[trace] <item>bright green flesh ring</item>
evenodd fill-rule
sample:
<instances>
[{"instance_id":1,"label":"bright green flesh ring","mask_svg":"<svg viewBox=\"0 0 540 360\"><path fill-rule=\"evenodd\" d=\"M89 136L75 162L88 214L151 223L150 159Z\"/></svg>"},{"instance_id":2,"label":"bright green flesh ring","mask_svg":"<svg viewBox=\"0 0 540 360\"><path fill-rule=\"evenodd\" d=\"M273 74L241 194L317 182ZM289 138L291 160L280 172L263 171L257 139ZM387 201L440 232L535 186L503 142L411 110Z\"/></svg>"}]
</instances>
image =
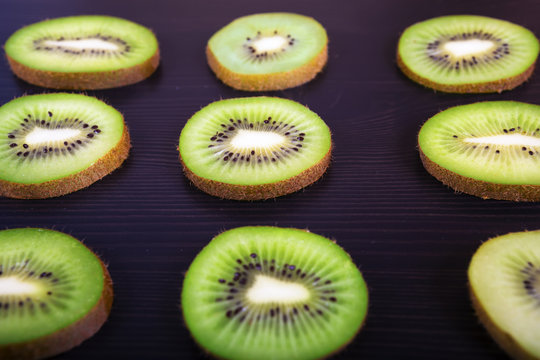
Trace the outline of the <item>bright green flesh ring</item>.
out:
<instances>
[{"instance_id":1,"label":"bright green flesh ring","mask_svg":"<svg viewBox=\"0 0 540 360\"><path fill-rule=\"evenodd\" d=\"M469 266L468 275L473 302L480 319L497 342L515 359L540 359L540 231L529 231L508 234L490 239L481 245L474 255Z\"/></svg>"},{"instance_id":2,"label":"bright green flesh ring","mask_svg":"<svg viewBox=\"0 0 540 360\"><path fill-rule=\"evenodd\" d=\"M498 101L494 102L483 102L453 107L439 113L427 121L420 130L418 140L420 149L430 161L451 172L475 180L498 184L513 185L540 185L540 106L510 101Z\"/></svg>"},{"instance_id":3,"label":"bright green flesh ring","mask_svg":"<svg viewBox=\"0 0 540 360\"><path fill-rule=\"evenodd\" d=\"M158 49L158 43L153 33L148 29L130 21L119 18L104 16L74 16L43 21L24 27L13 34L7 41L5 45L6 54L14 60L23 65L33 69L52 72L70 73L93 72L101 72L128 68L142 64L154 55Z\"/></svg>"},{"instance_id":4,"label":"bright green flesh ring","mask_svg":"<svg viewBox=\"0 0 540 360\"><path fill-rule=\"evenodd\" d=\"M325 29L316 21L310 17L289 13L267 13L247 16L237 19L214 34L209 41L208 46L213 54L224 67L235 73L244 74L265 74L291 71L306 64L324 49L328 41Z\"/></svg>"},{"instance_id":5,"label":"bright green flesh ring","mask_svg":"<svg viewBox=\"0 0 540 360\"><path fill-rule=\"evenodd\" d=\"M347 253L332 241L304 230L260 226L236 228L225 232L214 238L195 259L188 270L182 292L182 306L185 321L195 340L206 350L217 357L227 359L315 359L327 356L339 350L351 341L362 325L367 314L368 294L363 277Z\"/></svg>"},{"instance_id":6,"label":"bright green flesh ring","mask_svg":"<svg viewBox=\"0 0 540 360\"><path fill-rule=\"evenodd\" d=\"M120 142L124 129L123 116L112 107L94 98L82 95L57 93L51 94L26 96L18 98L0 107L0 179L11 183L30 184L37 184L66 177L86 169L106 154Z\"/></svg>"},{"instance_id":7,"label":"bright green flesh ring","mask_svg":"<svg viewBox=\"0 0 540 360\"><path fill-rule=\"evenodd\" d=\"M77 240L68 235L52 230L26 228L0 231L0 355L4 346L29 342L50 335L75 323L84 317L95 307L102 296L104 285L104 274L101 263L97 257Z\"/></svg>"},{"instance_id":8,"label":"bright green flesh ring","mask_svg":"<svg viewBox=\"0 0 540 360\"><path fill-rule=\"evenodd\" d=\"M200 177L219 182L240 185L256 185L272 183L288 179L299 174L321 161L331 149L331 138L329 129L320 117L302 105L290 100L266 97L254 97L224 100L212 103L195 114L187 123L181 133L179 144L179 149L182 160L187 168Z\"/></svg>"},{"instance_id":9,"label":"bright green flesh ring","mask_svg":"<svg viewBox=\"0 0 540 360\"><path fill-rule=\"evenodd\" d=\"M472 89L478 84L502 81L509 78L518 77L529 69L535 63L539 50L539 43L533 33L523 27L506 21L480 16L463 16L439 17L417 23L406 29L399 40L398 51L398 56L413 79L420 77L423 84L437 89L438 85L446 86L464 86ZM495 87L492 91L498 91Z\"/></svg>"}]
</instances>

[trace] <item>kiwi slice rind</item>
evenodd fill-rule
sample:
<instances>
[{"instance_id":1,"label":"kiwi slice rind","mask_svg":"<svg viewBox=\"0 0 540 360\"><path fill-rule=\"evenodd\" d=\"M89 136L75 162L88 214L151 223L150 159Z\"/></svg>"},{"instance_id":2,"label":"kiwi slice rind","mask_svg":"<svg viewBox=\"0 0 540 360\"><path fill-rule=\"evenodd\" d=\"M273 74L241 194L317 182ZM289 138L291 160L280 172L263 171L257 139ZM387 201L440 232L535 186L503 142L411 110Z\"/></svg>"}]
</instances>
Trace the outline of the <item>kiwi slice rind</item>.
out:
<instances>
[{"instance_id":1,"label":"kiwi slice rind","mask_svg":"<svg viewBox=\"0 0 540 360\"><path fill-rule=\"evenodd\" d=\"M120 166L129 154L130 140L128 129L120 112L96 98L77 94L57 93L25 96L15 99L0 107L0 195L8 197L26 199L36 199L54 197L67 194L86 187L102 178Z\"/></svg>"},{"instance_id":2,"label":"kiwi slice rind","mask_svg":"<svg viewBox=\"0 0 540 360\"><path fill-rule=\"evenodd\" d=\"M86 15L66 17L47 20L27 26L15 32L6 42L4 47L9 64L16 76L32 84L44 87L58 89L104 89L134 84L149 77L158 67L160 58L158 42L151 30L128 20L107 16Z\"/></svg>"},{"instance_id":3,"label":"kiwi slice rind","mask_svg":"<svg viewBox=\"0 0 540 360\"><path fill-rule=\"evenodd\" d=\"M0 231L0 320L2 324L0 328L0 358L10 360L46 358L69 350L95 334L105 322L110 312L113 300L113 292L111 278L104 263L84 245L72 236L52 230L32 228L20 228Z\"/></svg>"},{"instance_id":4,"label":"kiwi slice rind","mask_svg":"<svg viewBox=\"0 0 540 360\"><path fill-rule=\"evenodd\" d=\"M331 135L327 126L319 116L301 104L287 99L264 97L251 97L217 101L208 105L199 111L187 122L180 135L179 144L180 159L187 177L200 189L212 195L222 198L238 200L257 200L273 198L294 192L314 182L322 176L330 163L332 144Z\"/></svg>"},{"instance_id":5,"label":"kiwi slice rind","mask_svg":"<svg viewBox=\"0 0 540 360\"><path fill-rule=\"evenodd\" d=\"M248 91L256 91L279 90L299 86L311 80L322 70L328 59L328 39L325 29L314 18L292 13L262 13L242 17L235 20L215 33L209 40L206 50L208 64L218 78L228 85L236 89Z\"/></svg>"},{"instance_id":6,"label":"kiwi slice rind","mask_svg":"<svg viewBox=\"0 0 540 360\"><path fill-rule=\"evenodd\" d=\"M397 64L406 76L412 80L425 86L440 91L454 93L482 93L499 92L512 89L526 81L532 74L539 51L539 41L532 32L521 26L502 20L482 16L462 15L453 15L434 18L414 24L405 30L400 38L397 51Z\"/></svg>"},{"instance_id":7,"label":"kiwi slice rind","mask_svg":"<svg viewBox=\"0 0 540 360\"><path fill-rule=\"evenodd\" d=\"M324 358L344 348L356 335L364 323L368 308L368 290L362 275L347 253L333 241L305 230L262 226L251 226L228 230L215 237L195 258L187 271L183 286L181 298L184 320L196 342L210 354L222 359L311 359Z\"/></svg>"},{"instance_id":8,"label":"kiwi slice rind","mask_svg":"<svg viewBox=\"0 0 540 360\"><path fill-rule=\"evenodd\" d=\"M479 319L496 342L514 359L540 359L540 230L511 233L490 239L482 244L473 256L468 269L469 288L473 306Z\"/></svg>"},{"instance_id":9,"label":"kiwi slice rind","mask_svg":"<svg viewBox=\"0 0 540 360\"><path fill-rule=\"evenodd\" d=\"M420 156L427 171L440 181L458 191L484 198L519 201L540 201L540 106L512 101L493 101L458 106L447 109L430 118L422 127L418 136L418 141Z\"/></svg>"}]
</instances>

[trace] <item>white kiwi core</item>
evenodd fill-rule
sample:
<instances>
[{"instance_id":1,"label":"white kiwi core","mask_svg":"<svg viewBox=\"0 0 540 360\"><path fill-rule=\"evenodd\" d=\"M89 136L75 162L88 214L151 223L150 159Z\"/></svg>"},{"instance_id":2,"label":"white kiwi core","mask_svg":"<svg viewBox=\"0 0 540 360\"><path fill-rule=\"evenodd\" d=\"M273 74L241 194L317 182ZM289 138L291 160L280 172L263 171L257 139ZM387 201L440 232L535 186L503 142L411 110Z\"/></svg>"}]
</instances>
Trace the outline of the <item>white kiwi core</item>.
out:
<instances>
[{"instance_id":1,"label":"white kiwi core","mask_svg":"<svg viewBox=\"0 0 540 360\"><path fill-rule=\"evenodd\" d=\"M261 275L257 275L254 282L247 292L247 297L249 301L256 304L277 303L289 303L302 302L308 300L310 297L310 293L306 287L297 283L279 280L269 276Z\"/></svg>"},{"instance_id":2,"label":"white kiwi core","mask_svg":"<svg viewBox=\"0 0 540 360\"><path fill-rule=\"evenodd\" d=\"M79 135L82 131L75 129L48 129L37 127L27 135L25 139L26 144L32 145L37 144L68 140L74 137Z\"/></svg>"},{"instance_id":3,"label":"white kiwi core","mask_svg":"<svg viewBox=\"0 0 540 360\"><path fill-rule=\"evenodd\" d=\"M115 51L119 49L119 46L111 42L96 38L89 39L69 40L47 40L43 43L48 46L68 48L71 48L79 50L85 49L106 50L110 50Z\"/></svg>"},{"instance_id":4,"label":"white kiwi core","mask_svg":"<svg viewBox=\"0 0 540 360\"><path fill-rule=\"evenodd\" d=\"M275 146L286 142L286 138L282 135L273 132L267 131L245 130L239 130L235 136L231 140L231 145L236 148L241 149L249 150L255 148L270 148Z\"/></svg>"},{"instance_id":5,"label":"white kiwi core","mask_svg":"<svg viewBox=\"0 0 540 360\"><path fill-rule=\"evenodd\" d=\"M11 295L21 295L32 294L36 293L39 289L37 285L29 282L23 281L16 277L13 276L9 277L0 277L0 296Z\"/></svg>"},{"instance_id":6,"label":"white kiwi core","mask_svg":"<svg viewBox=\"0 0 540 360\"><path fill-rule=\"evenodd\" d=\"M262 37L261 39L255 40L252 46L258 53L269 52L279 50L284 47L288 40L282 36L276 35L269 37Z\"/></svg>"},{"instance_id":7,"label":"white kiwi core","mask_svg":"<svg viewBox=\"0 0 540 360\"><path fill-rule=\"evenodd\" d=\"M540 146L540 138L519 134L504 134L499 135L479 137L472 137L463 139L463 141L467 143L488 144L508 146L514 146L521 145L525 146L530 147Z\"/></svg>"},{"instance_id":8,"label":"white kiwi core","mask_svg":"<svg viewBox=\"0 0 540 360\"><path fill-rule=\"evenodd\" d=\"M444 49L451 53L453 56L458 57L475 54L481 53L489 50L495 46L494 42L487 40L471 39L469 40L450 41L444 44Z\"/></svg>"}]
</instances>

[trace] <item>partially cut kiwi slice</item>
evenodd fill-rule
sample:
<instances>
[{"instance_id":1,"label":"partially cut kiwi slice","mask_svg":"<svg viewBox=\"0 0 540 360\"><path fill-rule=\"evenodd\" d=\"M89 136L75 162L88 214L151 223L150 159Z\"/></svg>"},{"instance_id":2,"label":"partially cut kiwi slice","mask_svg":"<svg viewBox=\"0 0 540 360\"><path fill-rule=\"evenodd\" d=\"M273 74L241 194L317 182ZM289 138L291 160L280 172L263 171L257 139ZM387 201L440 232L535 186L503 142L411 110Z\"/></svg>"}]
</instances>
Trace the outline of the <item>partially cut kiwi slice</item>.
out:
<instances>
[{"instance_id":1,"label":"partially cut kiwi slice","mask_svg":"<svg viewBox=\"0 0 540 360\"><path fill-rule=\"evenodd\" d=\"M539 42L533 33L521 26L505 21L487 17L464 15L456 15L433 18L413 25L406 29L399 40L397 55L397 62L402 71L411 79L425 86L441 91L457 93L476 93L499 92L512 89L527 80L532 74L539 51Z\"/></svg>"},{"instance_id":2,"label":"partially cut kiwi slice","mask_svg":"<svg viewBox=\"0 0 540 360\"><path fill-rule=\"evenodd\" d=\"M293 360L322 358L338 351L351 341L364 323L368 306L368 291L362 275L347 253L332 241L304 230L261 226L236 228L222 233L213 239L194 260L187 272L182 291L182 304L184 319L196 342L211 354L223 359L282 359Z\"/></svg>"},{"instance_id":3,"label":"partially cut kiwi slice","mask_svg":"<svg viewBox=\"0 0 540 360\"><path fill-rule=\"evenodd\" d=\"M140 25L124 19L107 16L73 16L43 21L27 26L14 33L5 43L5 52L12 70L18 77L32 84L49 88L62 89L102 89L122 86L139 82L152 74L158 66L160 57L157 39L150 30Z\"/></svg>"},{"instance_id":4,"label":"partially cut kiwi slice","mask_svg":"<svg viewBox=\"0 0 540 360\"><path fill-rule=\"evenodd\" d=\"M223 198L239 200L253 200L273 198L296 191L314 182L321 177L329 165L332 145L330 132L327 126L319 116L302 105L290 100L266 97L254 97L223 100L212 103L195 114L187 123L181 133L179 143L180 159L183 165L186 176L198 187L209 194Z\"/></svg>"},{"instance_id":5,"label":"partially cut kiwi slice","mask_svg":"<svg viewBox=\"0 0 540 360\"><path fill-rule=\"evenodd\" d=\"M442 182L459 191L485 198L520 201L540 201L540 106L512 101L497 101L477 103L453 107L441 112L428 120L422 127L418 136L420 156L427 171Z\"/></svg>"},{"instance_id":6,"label":"partially cut kiwi slice","mask_svg":"<svg viewBox=\"0 0 540 360\"><path fill-rule=\"evenodd\" d=\"M26 228L0 231L0 359L39 359L55 355L75 347L98 331L109 315L113 299L111 278L105 266L93 253L76 239L66 234L46 229Z\"/></svg>"},{"instance_id":7,"label":"partially cut kiwi slice","mask_svg":"<svg viewBox=\"0 0 540 360\"><path fill-rule=\"evenodd\" d=\"M88 186L114 170L127 158L130 147L130 140L128 130L124 123L122 114L110 106L95 98L83 95L59 93L27 96L20 97L0 107L0 195L16 198L45 198L63 195Z\"/></svg>"},{"instance_id":8,"label":"partially cut kiwi slice","mask_svg":"<svg viewBox=\"0 0 540 360\"><path fill-rule=\"evenodd\" d=\"M246 16L236 19L213 35L209 40L206 51L209 66L224 83L236 89L251 91L278 90L298 86L309 81L314 78L327 62L327 47L328 39L325 29L313 18L291 13L264 13Z\"/></svg>"},{"instance_id":9,"label":"partially cut kiwi slice","mask_svg":"<svg viewBox=\"0 0 540 360\"><path fill-rule=\"evenodd\" d=\"M468 275L472 302L478 316L481 321L498 344L510 355L516 359L540 359L540 231L530 231L509 234L493 238L481 245L474 255L469 266Z\"/></svg>"}]
</instances>

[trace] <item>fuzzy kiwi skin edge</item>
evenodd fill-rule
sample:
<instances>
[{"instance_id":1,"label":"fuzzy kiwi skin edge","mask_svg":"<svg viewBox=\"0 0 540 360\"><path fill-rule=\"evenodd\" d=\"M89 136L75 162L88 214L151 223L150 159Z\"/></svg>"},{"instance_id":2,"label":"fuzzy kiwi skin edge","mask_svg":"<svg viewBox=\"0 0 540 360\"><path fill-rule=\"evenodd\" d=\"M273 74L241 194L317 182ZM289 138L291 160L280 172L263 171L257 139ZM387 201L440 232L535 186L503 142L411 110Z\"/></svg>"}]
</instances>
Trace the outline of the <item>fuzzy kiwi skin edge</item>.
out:
<instances>
[{"instance_id":1,"label":"fuzzy kiwi skin edge","mask_svg":"<svg viewBox=\"0 0 540 360\"><path fill-rule=\"evenodd\" d=\"M369 311L369 307L370 303L369 298L369 289L366 284L366 307L368 310L363 320L355 334L351 338L347 339L341 347L328 354L320 359L328 359L341 352L357 337L360 332L364 327L370 312ZM210 352L201 345L194 336L190 336L193 340L201 350L205 351L205 355L221 360L228 360L228 359L220 357L215 354ZM180 309L183 315L184 324L187 328L187 322L186 322L182 306L181 304ZM294 229L300 231L310 232L308 229ZM354 262L350 254L346 252L349 258ZM338 243L334 240L328 239L328 240L336 244ZM183 289L181 292L181 303L183 303L182 299L183 293ZM186 272L184 275L184 279L186 278L188 273ZM264 226L253 226L262 228L266 226ZM224 232L228 230L224 230Z\"/></svg>"},{"instance_id":2,"label":"fuzzy kiwi skin edge","mask_svg":"<svg viewBox=\"0 0 540 360\"><path fill-rule=\"evenodd\" d=\"M82 189L103 178L121 165L128 156L131 147L129 134L127 126L124 123L124 129L120 140L117 145L106 154L89 167L80 172L61 178L41 183L27 184L14 183L0 179L0 196L22 199L41 199L60 196Z\"/></svg>"},{"instance_id":3,"label":"fuzzy kiwi skin edge","mask_svg":"<svg viewBox=\"0 0 540 360\"><path fill-rule=\"evenodd\" d=\"M38 70L24 65L16 61L6 54L7 59L14 74L23 80L34 85L48 88L59 89L82 90L106 89L130 85L139 82L147 78L157 69L160 59L159 48L149 59L142 63L131 67L114 70L94 72L59 72Z\"/></svg>"},{"instance_id":4,"label":"fuzzy kiwi skin edge","mask_svg":"<svg viewBox=\"0 0 540 360\"><path fill-rule=\"evenodd\" d=\"M511 357L518 360L538 360L538 358L528 353L522 348L519 345L512 336L498 327L493 321L481 305L472 288L469 283L469 289L472 305L478 318L488 332L498 345Z\"/></svg>"},{"instance_id":5,"label":"fuzzy kiwi skin edge","mask_svg":"<svg viewBox=\"0 0 540 360\"><path fill-rule=\"evenodd\" d=\"M281 196L297 191L317 181L324 173L328 167L331 160L332 144L329 150L323 158L319 162L295 176L288 179L276 182L257 185L243 185L229 184L200 177L191 171L182 160L181 154L179 158L186 176L196 187L209 194L223 199L240 200L264 200Z\"/></svg>"},{"instance_id":6,"label":"fuzzy kiwi skin edge","mask_svg":"<svg viewBox=\"0 0 540 360\"><path fill-rule=\"evenodd\" d=\"M540 185L513 185L492 183L463 176L445 169L429 159L419 147L420 157L425 168L428 172L438 180L457 191L465 193L486 199L491 199L517 201L540 201Z\"/></svg>"},{"instance_id":7,"label":"fuzzy kiwi skin edge","mask_svg":"<svg viewBox=\"0 0 540 360\"><path fill-rule=\"evenodd\" d=\"M206 53L208 64L218 78L226 84L236 89L247 91L260 91L281 90L298 86L308 82L314 78L323 68L327 62L328 56L328 45L326 44L322 50L312 59L307 63L300 67L288 71L266 74L246 74L236 73L228 69L221 64L207 45L206 49Z\"/></svg>"},{"instance_id":8,"label":"fuzzy kiwi skin edge","mask_svg":"<svg viewBox=\"0 0 540 360\"><path fill-rule=\"evenodd\" d=\"M503 91L513 89L529 79L533 72L536 62L535 62L527 69L522 73L512 77L488 82L465 84L443 84L434 82L415 73L405 64L398 53L397 56L397 65L406 76L415 82L432 89L444 92L453 93L492 93L496 92L500 93Z\"/></svg>"},{"instance_id":9,"label":"fuzzy kiwi skin edge","mask_svg":"<svg viewBox=\"0 0 540 360\"><path fill-rule=\"evenodd\" d=\"M104 284L102 293L100 298L96 305L91 309L87 315L75 323L52 334L24 343L13 344L5 346L0 346L0 359L5 360L33 360L47 358L67 351L77 346L97 333L109 316L112 306L114 294L113 291L112 280L106 266L100 261L103 271Z\"/></svg>"}]
</instances>

